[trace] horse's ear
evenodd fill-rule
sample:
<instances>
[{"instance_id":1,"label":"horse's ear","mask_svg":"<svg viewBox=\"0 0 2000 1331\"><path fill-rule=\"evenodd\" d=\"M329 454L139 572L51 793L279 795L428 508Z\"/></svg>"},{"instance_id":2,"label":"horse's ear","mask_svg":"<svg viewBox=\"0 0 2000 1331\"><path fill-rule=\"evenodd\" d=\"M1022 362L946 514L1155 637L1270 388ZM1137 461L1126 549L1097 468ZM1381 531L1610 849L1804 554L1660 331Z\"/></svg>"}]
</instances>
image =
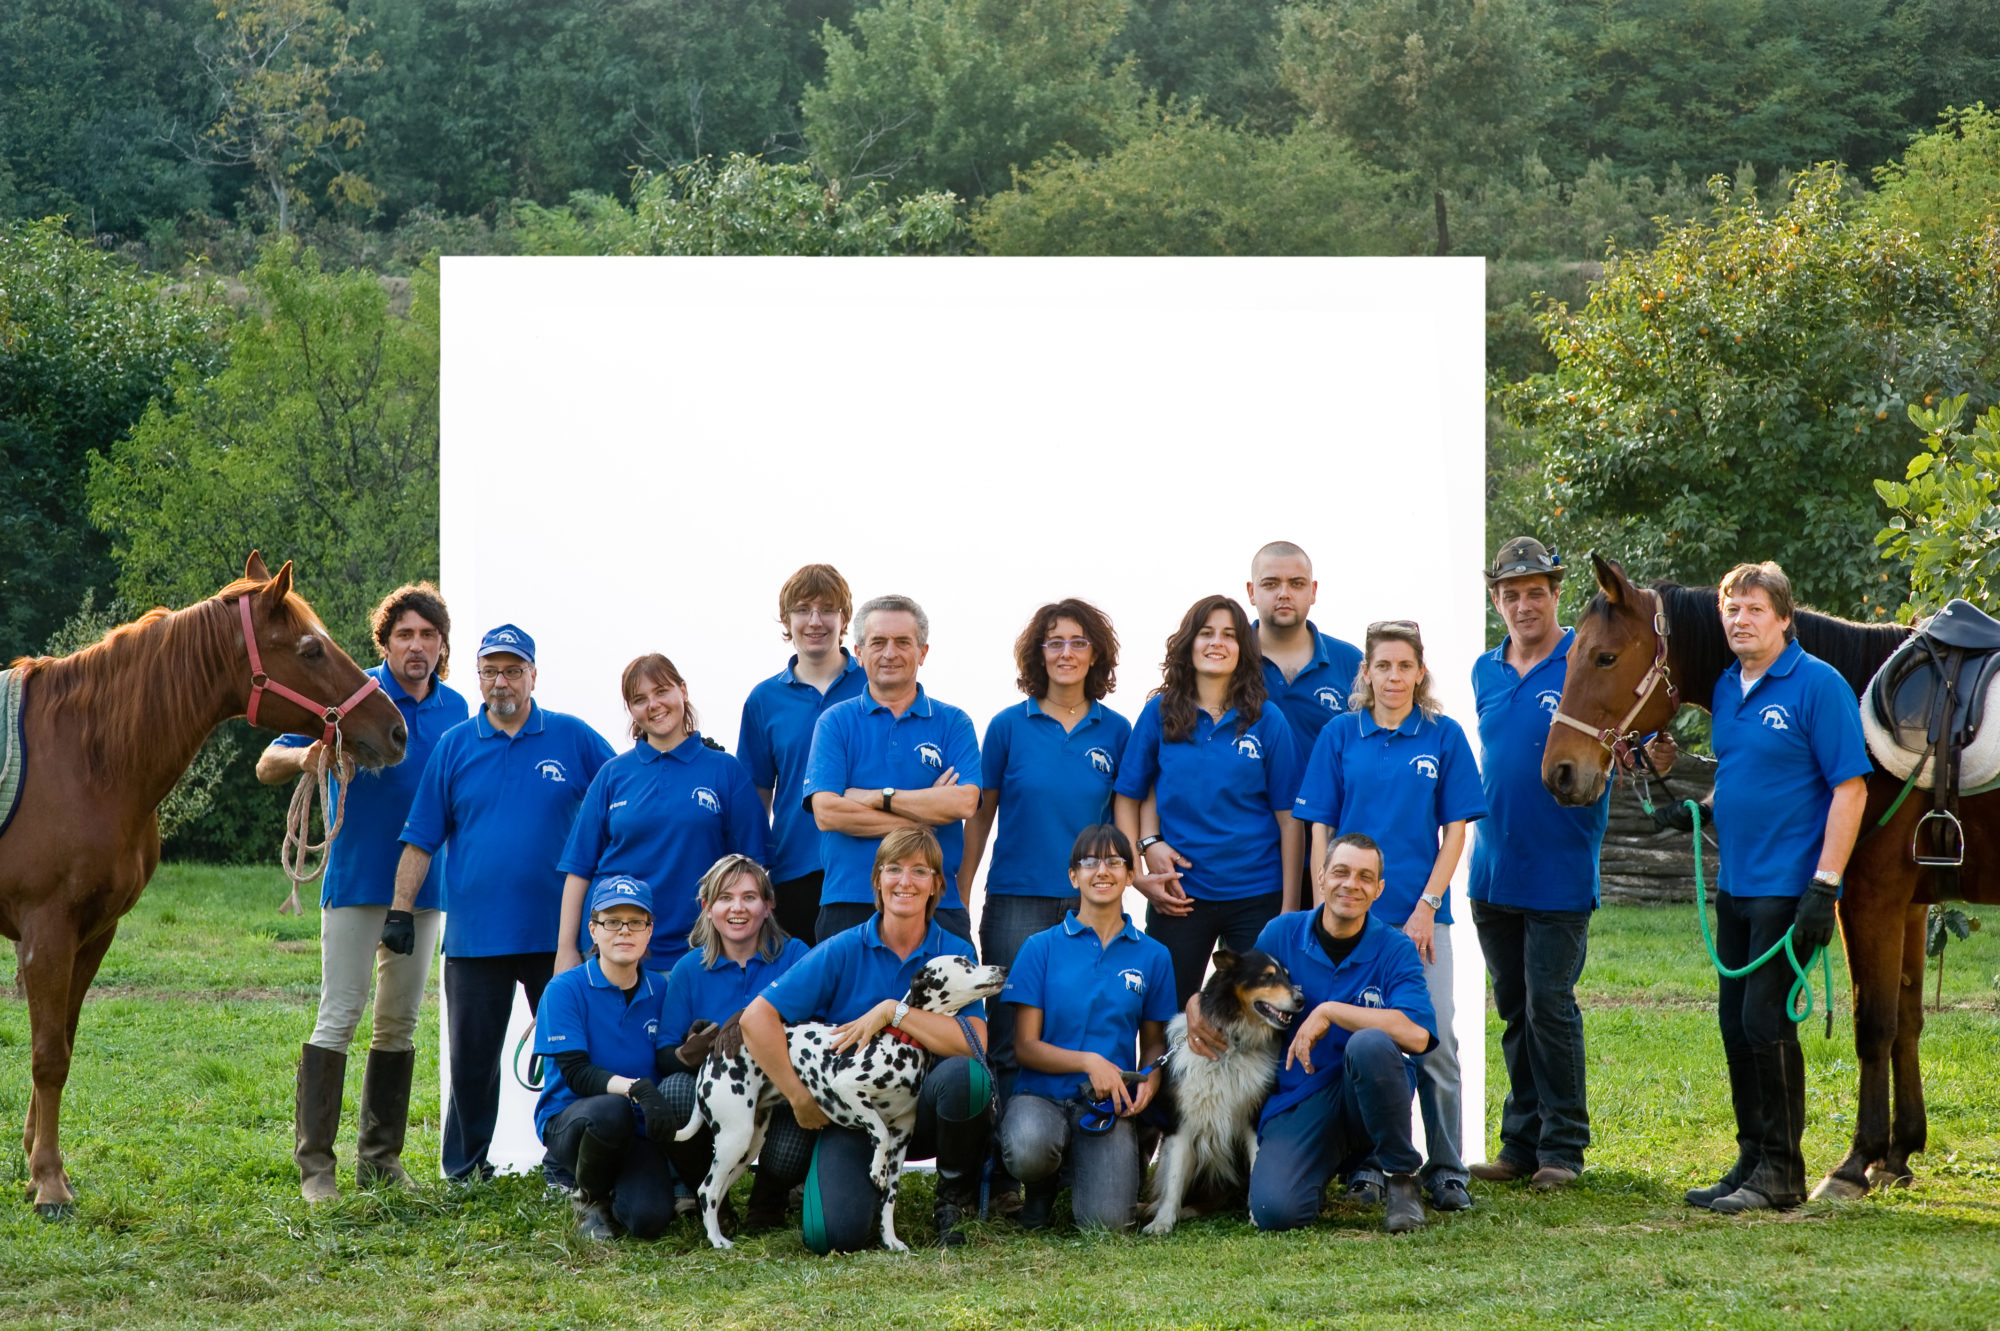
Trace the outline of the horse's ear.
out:
<instances>
[{"instance_id":1,"label":"horse's ear","mask_svg":"<svg viewBox=\"0 0 2000 1331\"><path fill-rule=\"evenodd\" d=\"M1623 605L1628 584L1620 564L1605 559L1593 551L1591 559L1599 586L1610 605Z\"/></svg>"},{"instance_id":2,"label":"horse's ear","mask_svg":"<svg viewBox=\"0 0 2000 1331\"><path fill-rule=\"evenodd\" d=\"M260 551L253 549L250 553L245 565L244 576L245 580L260 582L268 581L270 577L267 567L262 559Z\"/></svg>"},{"instance_id":3,"label":"horse's ear","mask_svg":"<svg viewBox=\"0 0 2000 1331\"><path fill-rule=\"evenodd\" d=\"M293 582L293 567L291 562L287 561L276 574L270 578L262 593L268 606L276 607L281 604L292 590Z\"/></svg>"}]
</instances>

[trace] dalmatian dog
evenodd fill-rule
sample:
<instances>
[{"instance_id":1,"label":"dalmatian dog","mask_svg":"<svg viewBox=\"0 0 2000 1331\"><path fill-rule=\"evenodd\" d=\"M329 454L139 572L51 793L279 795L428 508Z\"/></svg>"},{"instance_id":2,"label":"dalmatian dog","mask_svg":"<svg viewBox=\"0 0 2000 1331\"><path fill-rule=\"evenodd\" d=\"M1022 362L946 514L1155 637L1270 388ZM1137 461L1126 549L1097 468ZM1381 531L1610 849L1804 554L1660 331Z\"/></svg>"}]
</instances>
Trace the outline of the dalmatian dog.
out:
<instances>
[{"instance_id":1,"label":"dalmatian dog","mask_svg":"<svg viewBox=\"0 0 2000 1331\"><path fill-rule=\"evenodd\" d=\"M832 1051L834 1024L803 1023L787 1027L790 1058L798 1076L833 1123L866 1133L874 1147L870 1179L882 1195L881 1234L887 1250L908 1251L894 1232L894 1211L901 1168L914 1131L919 1087L937 1057L898 1031L886 1030L862 1046L839 1053ZM783 1099L744 1046L738 1018L732 1017L720 1032L697 1077L697 1107L676 1140L688 1140L708 1125L714 1128L712 1164L698 1189L705 1229L714 1248L733 1247L719 1227L719 1209L729 1190L762 1148L772 1111ZM907 997L910 1007L950 1015L1002 991L1007 971L958 956L937 956L914 975Z\"/></svg>"}]
</instances>

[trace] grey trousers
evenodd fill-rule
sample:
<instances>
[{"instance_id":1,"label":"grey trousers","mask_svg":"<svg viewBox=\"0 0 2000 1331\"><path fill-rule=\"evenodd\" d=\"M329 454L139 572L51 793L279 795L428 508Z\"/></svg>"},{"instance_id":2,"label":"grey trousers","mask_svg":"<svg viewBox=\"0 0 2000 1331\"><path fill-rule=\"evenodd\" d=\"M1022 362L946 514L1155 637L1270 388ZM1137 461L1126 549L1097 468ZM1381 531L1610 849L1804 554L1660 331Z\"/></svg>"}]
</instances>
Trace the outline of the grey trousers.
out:
<instances>
[{"instance_id":1,"label":"grey trousers","mask_svg":"<svg viewBox=\"0 0 2000 1331\"><path fill-rule=\"evenodd\" d=\"M1085 1132L1075 1124L1083 1106L1019 1093L1008 1100L1000 1131L1002 1157L1010 1174L1025 1184L1057 1180L1062 1172L1068 1173L1073 1217L1079 1228L1125 1229L1132 1222L1144 1169L1133 1120L1120 1118L1104 1133Z\"/></svg>"},{"instance_id":2,"label":"grey trousers","mask_svg":"<svg viewBox=\"0 0 2000 1331\"><path fill-rule=\"evenodd\" d=\"M369 1049L382 1052L407 1052L414 1049L413 1038L443 923L442 911L414 911L415 947L407 957L381 948L379 942L389 908L385 905L322 908L322 974L320 1004L309 1044L337 1053L347 1052L369 1000L371 973L374 981L374 1015Z\"/></svg>"},{"instance_id":3,"label":"grey trousers","mask_svg":"<svg viewBox=\"0 0 2000 1331\"><path fill-rule=\"evenodd\" d=\"M1427 1187L1449 1178L1462 1183L1470 1179L1461 1155L1462 1105L1461 1072L1453 1026L1455 1014L1451 926L1441 924L1434 927L1434 961L1424 966L1426 984L1438 1025L1439 1043L1427 1054L1412 1060L1417 1070L1417 1099L1424 1127L1428 1157L1422 1171ZM1371 1169L1356 1170L1350 1179L1382 1182L1381 1172Z\"/></svg>"}]
</instances>

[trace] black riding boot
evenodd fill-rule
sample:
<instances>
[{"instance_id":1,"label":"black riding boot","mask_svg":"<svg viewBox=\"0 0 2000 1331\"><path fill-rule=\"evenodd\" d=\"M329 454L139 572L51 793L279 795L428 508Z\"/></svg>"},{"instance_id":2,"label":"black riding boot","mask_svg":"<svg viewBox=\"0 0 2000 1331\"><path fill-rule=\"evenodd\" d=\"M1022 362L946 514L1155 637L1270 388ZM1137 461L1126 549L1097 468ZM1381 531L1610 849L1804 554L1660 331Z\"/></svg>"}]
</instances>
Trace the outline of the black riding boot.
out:
<instances>
[{"instance_id":1,"label":"black riding boot","mask_svg":"<svg viewBox=\"0 0 2000 1331\"><path fill-rule=\"evenodd\" d=\"M605 1241L616 1237L619 1229L611 1211L612 1192L623 1160L624 1148L607 1143L586 1128L579 1137L574 1172L577 1184L573 1205L580 1236L590 1241Z\"/></svg>"},{"instance_id":2,"label":"black riding boot","mask_svg":"<svg viewBox=\"0 0 2000 1331\"><path fill-rule=\"evenodd\" d=\"M392 1052L371 1050L367 1056L361 1097L356 1158L357 1183L364 1188L380 1181L411 1190L416 1186L399 1158L406 1137L415 1051Z\"/></svg>"},{"instance_id":3,"label":"black riding boot","mask_svg":"<svg viewBox=\"0 0 2000 1331\"><path fill-rule=\"evenodd\" d=\"M790 1185L778 1177L776 1171L760 1163L755 1168L753 1181L746 1208L746 1225L753 1229L777 1228L784 1226Z\"/></svg>"},{"instance_id":4,"label":"black riding boot","mask_svg":"<svg viewBox=\"0 0 2000 1331\"><path fill-rule=\"evenodd\" d=\"M1763 1132L1758 1079L1749 1046L1724 1045L1732 1106L1736 1122L1737 1159L1715 1184L1686 1192L1684 1200L1688 1205L1710 1209L1716 1201L1733 1193L1757 1166Z\"/></svg>"},{"instance_id":5,"label":"black riding boot","mask_svg":"<svg viewBox=\"0 0 2000 1331\"><path fill-rule=\"evenodd\" d=\"M1731 1214L1754 1209L1793 1209L1806 1198L1806 1182L1802 1146L1805 1111L1805 1080L1802 1048L1793 1040L1751 1047L1760 1088L1762 1131L1758 1163L1735 1192L1713 1204L1712 1210Z\"/></svg>"}]
</instances>

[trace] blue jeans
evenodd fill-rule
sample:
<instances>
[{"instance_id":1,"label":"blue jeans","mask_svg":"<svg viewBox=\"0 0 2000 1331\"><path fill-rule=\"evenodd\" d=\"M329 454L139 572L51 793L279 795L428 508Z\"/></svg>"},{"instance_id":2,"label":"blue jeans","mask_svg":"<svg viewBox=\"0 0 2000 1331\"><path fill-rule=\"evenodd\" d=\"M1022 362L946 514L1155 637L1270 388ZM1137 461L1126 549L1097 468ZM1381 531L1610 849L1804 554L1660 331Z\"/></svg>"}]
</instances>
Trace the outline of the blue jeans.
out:
<instances>
[{"instance_id":1,"label":"blue jeans","mask_svg":"<svg viewBox=\"0 0 2000 1331\"><path fill-rule=\"evenodd\" d=\"M1586 1095L1584 1029L1574 990L1586 961L1590 915L1588 911L1543 911L1476 901L1470 905L1489 973L1497 1013L1503 1022L1502 1050L1509 1081L1500 1127L1500 1158L1530 1171L1542 1165L1581 1170L1590 1135Z\"/></svg>"},{"instance_id":2,"label":"blue jeans","mask_svg":"<svg viewBox=\"0 0 2000 1331\"><path fill-rule=\"evenodd\" d=\"M1263 928L1281 912L1282 894L1276 892L1255 897L1226 900L1194 899L1190 913L1172 916L1151 905L1148 910L1145 933L1168 948L1173 965L1177 1009L1184 1009L1189 999L1200 989L1206 970L1219 943L1238 953L1251 949Z\"/></svg>"},{"instance_id":3,"label":"blue jeans","mask_svg":"<svg viewBox=\"0 0 2000 1331\"><path fill-rule=\"evenodd\" d=\"M1126 1229L1132 1222L1144 1169L1133 1119L1119 1118L1102 1133L1085 1132L1075 1125L1083 1107L1075 1102L1060 1103L1041 1096L1022 1094L1008 1099L1000 1133L1003 1157L1009 1173L1024 1183L1055 1182L1067 1172L1075 1223L1081 1228Z\"/></svg>"},{"instance_id":4,"label":"blue jeans","mask_svg":"<svg viewBox=\"0 0 2000 1331\"><path fill-rule=\"evenodd\" d=\"M1363 1030L1348 1041L1340 1074L1311 1096L1276 1116L1261 1129L1259 1151L1249 1179L1249 1213L1254 1224L1263 1231L1294 1229L1308 1224L1317 1216L1325 1184L1339 1169L1361 1166L1390 1173L1414 1173L1422 1162L1411 1135L1411 1098L1416 1079L1413 1067L1390 1037L1380 1030Z\"/></svg>"},{"instance_id":5,"label":"blue jeans","mask_svg":"<svg viewBox=\"0 0 2000 1331\"><path fill-rule=\"evenodd\" d=\"M989 894L982 913L979 943L980 958L984 963L1011 968L1027 938L1061 923L1066 913L1078 905L1075 893L1065 897L1045 897ZM999 1001L988 1004L988 1057L998 1084L998 1094L1004 1099L1011 1095L1018 1066L1014 1056L1014 1032L1018 1005Z\"/></svg>"}]
</instances>

